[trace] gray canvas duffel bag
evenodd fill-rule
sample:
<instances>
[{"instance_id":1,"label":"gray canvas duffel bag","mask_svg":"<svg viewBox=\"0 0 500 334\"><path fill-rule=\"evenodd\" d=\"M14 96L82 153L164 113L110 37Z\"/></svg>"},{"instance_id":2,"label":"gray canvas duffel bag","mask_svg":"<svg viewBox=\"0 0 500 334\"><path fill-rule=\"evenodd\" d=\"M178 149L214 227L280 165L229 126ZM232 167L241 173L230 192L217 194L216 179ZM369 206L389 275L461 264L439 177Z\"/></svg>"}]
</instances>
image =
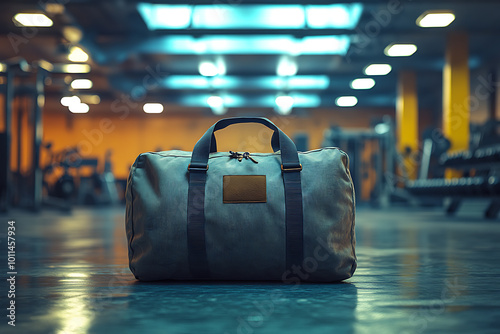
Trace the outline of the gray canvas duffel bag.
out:
<instances>
[{"instance_id":1,"label":"gray canvas duffel bag","mask_svg":"<svg viewBox=\"0 0 500 334\"><path fill-rule=\"evenodd\" d=\"M266 118L223 118L209 128L195 146L193 152L178 151L152 152L140 154L131 168L126 191L126 228L130 269L137 279L144 281L162 280L280 280L287 283L340 281L352 276L356 268L354 221L355 215L354 189L348 168L348 156L338 148L326 148L298 153L294 144L287 135ZM260 123L274 131L271 141L274 153L256 153L218 152L214 132L236 123Z\"/></svg>"}]
</instances>

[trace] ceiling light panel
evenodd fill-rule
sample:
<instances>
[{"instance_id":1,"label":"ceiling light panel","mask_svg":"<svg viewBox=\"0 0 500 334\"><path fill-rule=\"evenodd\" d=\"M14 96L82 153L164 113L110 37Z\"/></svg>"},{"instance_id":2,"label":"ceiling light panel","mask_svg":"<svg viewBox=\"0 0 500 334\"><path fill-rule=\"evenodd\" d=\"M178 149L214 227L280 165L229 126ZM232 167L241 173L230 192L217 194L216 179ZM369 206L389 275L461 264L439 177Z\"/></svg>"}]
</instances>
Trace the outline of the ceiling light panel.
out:
<instances>
[{"instance_id":1,"label":"ceiling light panel","mask_svg":"<svg viewBox=\"0 0 500 334\"><path fill-rule=\"evenodd\" d=\"M371 64L364 69L364 74L369 76L373 76L386 75L391 72L392 68L392 66L388 64Z\"/></svg>"},{"instance_id":2,"label":"ceiling light panel","mask_svg":"<svg viewBox=\"0 0 500 334\"><path fill-rule=\"evenodd\" d=\"M259 54L327 55L345 55L350 45L350 37L346 35L326 36L311 36L298 39L288 35L248 35L244 36L236 35L213 35L196 38L192 36L179 36L171 35L150 39L136 45L136 52L156 54L160 53L175 54L211 54L224 55L228 54L233 55L248 54L252 55Z\"/></svg>"},{"instance_id":3,"label":"ceiling light panel","mask_svg":"<svg viewBox=\"0 0 500 334\"><path fill-rule=\"evenodd\" d=\"M294 59L290 59L290 57L284 56L279 60L276 72L278 76L293 76L297 73L298 69L297 63Z\"/></svg>"},{"instance_id":4,"label":"ceiling light panel","mask_svg":"<svg viewBox=\"0 0 500 334\"><path fill-rule=\"evenodd\" d=\"M76 89L88 89L92 88L93 84L91 80L87 79L76 79L71 82L71 88Z\"/></svg>"},{"instance_id":5,"label":"ceiling light panel","mask_svg":"<svg viewBox=\"0 0 500 334\"><path fill-rule=\"evenodd\" d=\"M219 70L217 66L213 63L204 61L206 62L201 62L199 66L199 72L202 76L209 77L215 76L219 74Z\"/></svg>"},{"instance_id":6,"label":"ceiling light panel","mask_svg":"<svg viewBox=\"0 0 500 334\"><path fill-rule=\"evenodd\" d=\"M86 64L59 64L55 66L55 72L70 73L89 73L91 69L90 65Z\"/></svg>"},{"instance_id":7,"label":"ceiling light panel","mask_svg":"<svg viewBox=\"0 0 500 334\"><path fill-rule=\"evenodd\" d=\"M73 113L81 114L88 113L89 111L89 107L87 104L83 103L79 103L77 104L70 104L69 107L70 112Z\"/></svg>"},{"instance_id":8,"label":"ceiling light panel","mask_svg":"<svg viewBox=\"0 0 500 334\"><path fill-rule=\"evenodd\" d=\"M445 27L451 24L455 20L455 16L452 12L448 11L427 11L420 16L416 21L416 24L421 27L427 28L436 27Z\"/></svg>"},{"instance_id":9,"label":"ceiling light panel","mask_svg":"<svg viewBox=\"0 0 500 334\"><path fill-rule=\"evenodd\" d=\"M80 98L77 96L68 96L61 98L61 100L60 101L62 105L68 107L71 105L76 104L80 104L81 102Z\"/></svg>"},{"instance_id":10,"label":"ceiling light panel","mask_svg":"<svg viewBox=\"0 0 500 334\"><path fill-rule=\"evenodd\" d=\"M390 44L390 45L386 47L384 51L385 55L392 57L401 57L410 56L414 54L417 50L417 49L416 45L412 44Z\"/></svg>"},{"instance_id":11,"label":"ceiling light panel","mask_svg":"<svg viewBox=\"0 0 500 334\"><path fill-rule=\"evenodd\" d=\"M216 95L208 97L207 102L207 103L210 107L215 115L222 115L226 113L227 109L224 104L224 99L219 96Z\"/></svg>"},{"instance_id":12,"label":"ceiling light panel","mask_svg":"<svg viewBox=\"0 0 500 334\"><path fill-rule=\"evenodd\" d=\"M352 81L351 80L350 86L352 89L363 90L374 88L375 82L373 79L369 78L359 78Z\"/></svg>"},{"instance_id":13,"label":"ceiling light panel","mask_svg":"<svg viewBox=\"0 0 500 334\"><path fill-rule=\"evenodd\" d=\"M328 88L330 84L330 80L328 76L321 75L315 76L301 76L285 77L271 76L253 77L219 76L210 78L201 76L191 75L173 75L166 78L162 82L162 87L170 89L216 89L220 90L229 89L256 90L254 89L283 89L306 90L322 90Z\"/></svg>"},{"instance_id":14,"label":"ceiling light panel","mask_svg":"<svg viewBox=\"0 0 500 334\"><path fill-rule=\"evenodd\" d=\"M143 111L146 113L151 114L158 114L163 112L164 108L162 104L158 103L145 103L143 107Z\"/></svg>"},{"instance_id":15,"label":"ceiling light panel","mask_svg":"<svg viewBox=\"0 0 500 334\"><path fill-rule=\"evenodd\" d=\"M282 95L275 98L276 109L280 115L286 115L290 114L294 104L294 98L291 96Z\"/></svg>"},{"instance_id":16,"label":"ceiling light panel","mask_svg":"<svg viewBox=\"0 0 500 334\"><path fill-rule=\"evenodd\" d=\"M16 26L31 27L50 27L53 25L53 21L44 14L40 13L17 13L13 18L14 23Z\"/></svg>"},{"instance_id":17,"label":"ceiling light panel","mask_svg":"<svg viewBox=\"0 0 500 334\"><path fill-rule=\"evenodd\" d=\"M299 5L241 5L203 5L195 6L192 19L192 27L199 29L256 29L260 28L267 29L280 28L285 29L299 29L305 27L305 17L303 7Z\"/></svg>"},{"instance_id":18,"label":"ceiling light panel","mask_svg":"<svg viewBox=\"0 0 500 334\"><path fill-rule=\"evenodd\" d=\"M307 27L314 29L353 29L357 26L363 10L363 5L359 3L355 3L351 4L315 5L310 5L306 6L306 13Z\"/></svg>"},{"instance_id":19,"label":"ceiling light panel","mask_svg":"<svg viewBox=\"0 0 500 334\"><path fill-rule=\"evenodd\" d=\"M358 102L358 99L354 96L340 96L342 97L338 97L335 101L336 105L340 107L351 107L355 106Z\"/></svg>"},{"instance_id":20,"label":"ceiling light panel","mask_svg":"<svg viewBox=\"0 0 500 334\"><path fill-rule=\"evenodd\" d=\"M276 104L276 95L271 94L255 96L246 96L231 94L225 94L220 98L223 98L223 104L225 108L257 107L275 108ZM315 94L302 94L294 93L289 95L293 98L293 107L302 108L317 108L321 103L321 98ZM208 105L208 99L213 95L201 94L187 94L179 98L179 103L186 106L199 107ZM216 101L211 101L212 103Z\"/></svg>"},{"instance_id":21,"label":"ceiling light panel","mask_svg":"<svg viewBox=\"0 0 500 334\"><path fill-rule=\"evenodd\" d=\"M137 9L147 26L149 30L168 29L184 29L188 28L201 29L301 29L305 28L322 29L328 28L341 29L354 29L357 25L363 10L363 5L359 3L326 5L270 5L241 4L235 5L228 4L200 5L174 5L143 3L138 3Z\"/></svg>"},{"instance_id":22,"label":"ceiling light panel","mask_svg":"<svg viewBox=\"0 0 500 334\"><path fill-rule=\"evenodd\" d=\"M68 55L68 60L72 61L73 62L86 62L89 58L88 54L82 49L79 47L74 46L70 48L70 52Z\"/></svg>"},{"instance_id":23,"label":"ceiling light panel","mask_svg":"<svg viewBox=\"0 0 500 334\"><path fill-rule=\"evenodd\" d=\"M191 21L192 7L187 5L167 5L161 4L139 3L137 9L147 26L149 30L168 29L185 29L189 27Z\"/></svg>"}]
</instances>

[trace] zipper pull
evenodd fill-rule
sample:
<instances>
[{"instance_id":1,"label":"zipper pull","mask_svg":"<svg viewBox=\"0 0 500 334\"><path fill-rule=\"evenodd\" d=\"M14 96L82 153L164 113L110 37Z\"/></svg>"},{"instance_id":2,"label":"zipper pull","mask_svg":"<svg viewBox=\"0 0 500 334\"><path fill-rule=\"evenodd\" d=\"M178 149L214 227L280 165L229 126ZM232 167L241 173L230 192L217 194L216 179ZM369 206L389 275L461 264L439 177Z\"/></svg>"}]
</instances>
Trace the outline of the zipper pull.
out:
<instances>
[{"instance_id":1,"label":"zipper pull","mask_svg":"<svg viewBox=\"0 0 500 334\"><path fill-rule=\"evenodd\" d=\"M243 158L243 157L240 153L231 151L229 151L230 155L229 157L232 158L238 159L239 162L241 162Z\"/></svg>"},{"instance_id":2,"label":"zipper pull","mask_svg":"<svg viewBox=\"0 0 500 334\"><path fill-rule=\"evenodd\" d=\"M253 162L257 164L259 163L254 159L251 157L249 152L245 152L242 154L237 152L229 151L230 155L230 159L233 158L238 159L239 162L241 162L243 158L247 160L249 159Z\"/></svg>"},{"instance_id":3,"label":"zipper pull","mask_svg":"<svg viewBox=\"0 0 500 334\"><path fill-rule=\"evenodd\" d=\"M245 152L244 154L243 152L243 156L245 159L249 159L253 162L257 164L259 163L251 157L249 152Z\"/></svg>"}]
</instances>

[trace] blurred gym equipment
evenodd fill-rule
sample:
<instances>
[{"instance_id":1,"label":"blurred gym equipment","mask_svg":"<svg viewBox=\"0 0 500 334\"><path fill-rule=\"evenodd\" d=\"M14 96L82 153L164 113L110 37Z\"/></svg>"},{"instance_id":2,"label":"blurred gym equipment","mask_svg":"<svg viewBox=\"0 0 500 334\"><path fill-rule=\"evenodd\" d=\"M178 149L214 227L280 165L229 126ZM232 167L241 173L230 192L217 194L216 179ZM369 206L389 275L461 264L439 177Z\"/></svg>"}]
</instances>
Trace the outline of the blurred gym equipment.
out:
<instances>
[{"instance_id":1,"label":"blurred gym equipment","mask_svg":"<svg viewBox=\"0 0 500 334\"><path fill-rule=\"evenodd\" d=\"M451 215L455 214L464 200L482 198L490 202L484 213L485 218L495 219L500 211L500 123L496 121L488 121L482 126L476 126L472 130L470 150L451 153L446 153L449 147L449 143L444 137L438 140L428 136L424 140L423 156L422 160L420 178L414 181L409 181L406 188L411 193L424 201L428 201L434 198L447 198L446 213ZM439 156L438 162L434 169L433 175L444 174L445 169L451 169L461 171L463 177L448 179L441 177L428 178L430 161L433 156Z\"/></svg>"},{"instance_id":2,"label":"blurred gym equipment","mask_svg":"<svg viewBox=\"0 0 500 334\"><path fill-rule=\"evenodd\" d=\"M6 71L2 73L5 79L3 94L4 98L4 123L5 129L1 136L2 155L3 157L0 169L0 186L0 211L6 211L14 204L37 211L42 207L42 170L40 164L40 157L43 127L41 113L44 103L44 91L45 81L51 68L50 64L42 60L28 64L24 59L16 58L5 62ZM26 107L17 111L18 122L17 141L17 170L11 172L12 119L14 114L13 105L16 98L25 102ZM21 168L22 132L21 122L24 116L27 120L31 139L29 144L31 160L27 171L23 172Z\"/></svg>"},{"instance_id":3,"label":"blurred gym equipment","mask_svg":"<svg viewBox=\"0 0 500 334\"><path fill-rule=\"evenodd\" d=\"M55 207L64 210L70 210L73 196L74 196L76 188L74 177L69 171L70 168L77 168L80 164L80 158L78 154L78 150L74 148L65 149L54 154L52 147L52 143L46 143L43 147L47 153L47 164L42 168L43 176L43 188L44 192L43 201L44 205ZM51 183L50 182L51 177L55 177L55 181Z\"/></svg>"},{"instance_id":4,"label":"blurred gym equipment","mask_svg":"<svg viewBox=\"0 0 500 334\"><path fill-rule=\"evenodd\" d=\"M99 159L97 158L88 157L81 160L77 174L79 182L77 194L77 203L87 205L103 205L116 204L120 202L115 179L112 170L112 164L111 159L112 151L108 150L105 154L102 169L99 169Z\"/></svg>"},{"instance_id":5,"label":"blurred gym equipment","mask_svg":"<svg viewBox=\"0 0 500 334\"><path fill-rule=\"evenodd\" d=\"M391 196L394 194L396 180L395 176L396 159L393 120L389 117L384 117L382 121L374 121L371 130L346 130L334 125L324 133L323 147L331 146L338 147L348 153L350 160L349 164L350 168L351 176L354 182L357 200L370 202L373 206L387 206L391 200Z\"/></svg>"}]
</instances>

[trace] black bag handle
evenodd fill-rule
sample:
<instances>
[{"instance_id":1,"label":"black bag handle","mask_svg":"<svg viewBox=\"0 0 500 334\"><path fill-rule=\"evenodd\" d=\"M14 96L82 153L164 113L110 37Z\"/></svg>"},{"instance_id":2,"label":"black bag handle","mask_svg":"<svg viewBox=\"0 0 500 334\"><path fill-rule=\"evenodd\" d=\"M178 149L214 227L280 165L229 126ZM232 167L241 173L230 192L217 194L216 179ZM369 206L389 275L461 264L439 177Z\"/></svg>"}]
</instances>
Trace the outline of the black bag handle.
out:
<instances>
[{"instance_id":1,"label":"black bag handle","mask_svg":"<svg viewBox=\"0 0 500 334\"><path fill-rule=\"evenodd\" d=\"M276 132L273 132L273 134L271 140L271 145L274 152L277 152L279 149L279 137ZM217 152L217 144L216 139L214 134L212 134L212 139L211 144L210 153L214 153Z\"/></svg>"},{"instance_id":2,"label":"black bag handle","mask_svg":"<svg viewBox=\"0 0 500 334\"><path fill-rule=\"evenodd\" d=\"M274 151L281 150L281 155L282 167L283 171L294 170L300 170L301 166L299 160L296 147L292 140L272 122L266 118L256 117L236 117L232 118L221 119L209 128L196 144L194 148L190 164L188 168L190 172L197 171L206 171L208 168L208 157L210 152L216 151L216 146L214 132L225 128L233 124L250 123L256 123L261 124L274 131L271 141Z\"/></svg>"}]
</instances>

